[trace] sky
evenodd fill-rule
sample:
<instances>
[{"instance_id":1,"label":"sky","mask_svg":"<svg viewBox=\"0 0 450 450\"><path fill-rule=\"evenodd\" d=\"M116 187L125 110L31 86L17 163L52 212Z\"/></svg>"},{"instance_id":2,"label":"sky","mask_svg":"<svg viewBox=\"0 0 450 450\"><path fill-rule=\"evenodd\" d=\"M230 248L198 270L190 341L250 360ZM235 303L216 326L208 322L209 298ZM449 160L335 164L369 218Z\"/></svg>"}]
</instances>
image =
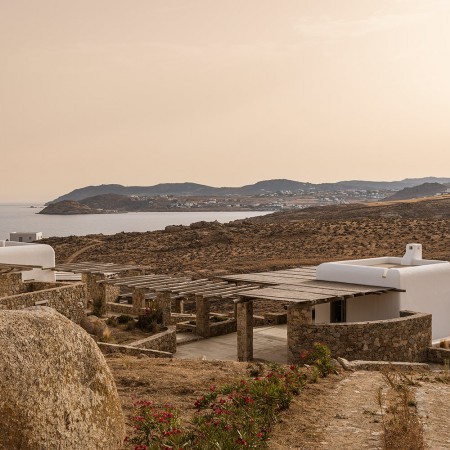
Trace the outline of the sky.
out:
<instances>
[{"instance_id":1,"label":"sky","mask_svg":"<svg viewBox=\"0 0 450 450\"><path fill-rule=\"evenodd\" d=\"M390 180L427 176L450 176L450 0L231 0L223 1L199 0L0 0L0 201L47 201L82 186L112 183L139 185L189 181L216 186L239 186L265 179L284 178L315 183L351 179Z\"/></svg>"}]
</instances>

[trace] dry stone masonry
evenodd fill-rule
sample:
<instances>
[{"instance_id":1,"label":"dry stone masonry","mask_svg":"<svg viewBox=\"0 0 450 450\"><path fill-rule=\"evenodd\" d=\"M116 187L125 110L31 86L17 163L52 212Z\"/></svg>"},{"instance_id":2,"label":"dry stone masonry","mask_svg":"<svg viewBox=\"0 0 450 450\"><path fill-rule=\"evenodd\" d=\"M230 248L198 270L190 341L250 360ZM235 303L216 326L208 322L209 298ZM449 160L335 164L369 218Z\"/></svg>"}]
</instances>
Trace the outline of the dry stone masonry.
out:
<instances>
[{"instance_id":1,"label":"dry stone masonry","mask_svg":"<svg viewBox=\"0 0 450 450\"><path fill-rule=\"evenodd\" d=\"M431 314L417 313L409 311L402 311L401 317L393 319L367 322L357 322L312 324L311 307L293 305L288 308L288 321L289 325L288 342L288 361L292 363L301 361L301 352L310 349L315 341L326 344L330 349L333 355L342 357L352 360L392 361L399 361L422 362L427 361L427 350L431 344Z\"/></svg>"}]
</instances>

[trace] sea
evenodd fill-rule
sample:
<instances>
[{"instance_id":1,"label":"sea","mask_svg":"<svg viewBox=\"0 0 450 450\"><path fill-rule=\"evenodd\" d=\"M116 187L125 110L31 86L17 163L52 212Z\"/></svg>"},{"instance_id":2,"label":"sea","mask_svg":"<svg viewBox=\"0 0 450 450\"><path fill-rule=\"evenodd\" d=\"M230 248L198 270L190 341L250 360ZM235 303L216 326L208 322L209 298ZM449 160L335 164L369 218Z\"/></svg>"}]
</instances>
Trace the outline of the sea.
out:
<instances>
[{"instance_id":1,"label":"sea","mask_svg":"<svg viewBox=\"0 0 450 450\"><path fill-rule=\"evenodd\" d=\"M218 221L223 224L231 221L263 215L271 213L271 211L247 211L225 212L146 212L111 214L75 215L42 215L37 213L42 210L44 206L28 204L0 204L0 240L9 239L10 232L42 232L44 237L99 234L115 234L121 232L139 232L159 230L163 229L168 225L187 225L200 221Z\"/></svg>"}]
</instances>

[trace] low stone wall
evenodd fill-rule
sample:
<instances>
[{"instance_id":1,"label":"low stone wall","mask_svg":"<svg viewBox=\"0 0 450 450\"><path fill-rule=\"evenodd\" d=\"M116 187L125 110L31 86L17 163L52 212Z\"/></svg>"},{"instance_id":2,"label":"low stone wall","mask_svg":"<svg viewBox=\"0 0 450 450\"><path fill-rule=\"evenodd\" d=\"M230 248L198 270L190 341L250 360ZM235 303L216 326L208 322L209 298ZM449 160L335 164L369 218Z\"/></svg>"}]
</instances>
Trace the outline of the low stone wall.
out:
<instances>
[{"instance_id":1,"label":"low stone wall","mask_svg":"<svg viewBox=\"0 0 450 450\"><path fill-rule=\"evenodd\" d=\"M173 354L169 352L154 350L153 349L137 348L132 346L126 345L113 344L109 343L97 342L97 344L102 352L102 353L107 355L112 354L123 354L133 356L139 356L144 355L148 357L155 358L172 358Z\"/></svg>"},{"instance_id":2,"label":"low stone wall","mask_svg":"<svg viewBox=\"0 0 450 450\"><path fill-rule=\"evenodd\" d=\"M422 362L427 361L427 350L431 343L431 314L427 314L405 311L401 313L402 317L388 320L364 322L315 324L309 323L303 307L288 308L288 363L299 362L302 351L310 349L315 342L325 343L330 349L333 356L339 356L351 360L399 361Z\"/></svg>"},{"instance_id":3,"label":"low stone wall","mask_svg":"<svg viewBox=\"0 0 450 450\"><path fill-rule=\"evenodd\" d=\"M65 284L54 283L50 284L57 287L31 292L0 298L0 309L6 309L10 310L21 309L41 303L53 308L68 318L76 323L80 323L85 314L86 302L86 287L83 283Z\"/></svg>"},{"instance_id":4,"label":"low stone wall","mask_svg":"<svg viewBox=\"0 0 450 450\"><path fill-rule=\"evenodd\" d=\"M191 332L200 336L207 338L228 334L237 331L237 322L234 318L230 318L220 322L212 322L210 321L206 335L202 335L201 331L197 327L195 324L187 322L178 322L176 325L178 331L182 332L186 331ZM195 316L194 316L192 321L195 321Z\"/></svg>"},{"instance_id":5,"label":"low stone wall","mask_svg":"<svg viewBox=\"0 0 450 450\"><path fill-rule=\"evenodd\" d=\"M174 327L169 327L169 329L160 333L154 335L144 339L130 343L129 346L135 348L139 348L157 350L166 352L175 353L176 351L176 331Z\"/></svg>"},{"instance_id":6,"label":"low stone wall","mask_svg":"<svg viewBox=\"0 0 450 450\"><path fill-rule=\"evenodd\" d=\"M445 360L450 361L450 349L440 348L430 347L427 352L428 362L443 364L444 364Z\"/></svg>"},{"instance_id":7,"label":"low stone wall","mask_svg":"<svg viewBox=\"0 0 450 450\"><path fill-rule=\"evenodd\" d=\"M111 313L119 314L124 315L135 315L135 312L132 304L118 303L110 302L108 303L107 304L107 311Z\"/></svg>"},{"instance_id":8,"label":"low stone wall","mask_svg":"<svg viewBox=\"0 0 450 450\"><path fill-rule=\"evenodd\" d=\"M170 319L170 323L171 325L175 325L182 322L191 321L195 321L196 316L192 314L191 314L172 313Z\"/></svg>"},{"instance_id":9,"label":"low stone wall","mask_svg":"<svg viewBox=\"0 0 450 450\"><path fill-rule=\"evenodd\" d=\"M209 337L213 337L227 334L238 331L237 330L237 323L235 319L227 319L227 320L220 322L211 322L210 320L209 331Z\"/></svg>"}]
</instances>

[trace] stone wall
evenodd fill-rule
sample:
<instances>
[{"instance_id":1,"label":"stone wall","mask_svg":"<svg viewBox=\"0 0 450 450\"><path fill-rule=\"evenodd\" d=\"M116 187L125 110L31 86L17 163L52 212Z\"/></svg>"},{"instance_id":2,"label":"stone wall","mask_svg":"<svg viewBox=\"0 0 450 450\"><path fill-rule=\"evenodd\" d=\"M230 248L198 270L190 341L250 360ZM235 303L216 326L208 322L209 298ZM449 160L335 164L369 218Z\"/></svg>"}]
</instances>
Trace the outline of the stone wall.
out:
<instances>
[{"instance_id":1,"label":"stone wall","mask_svg":"<svg viewBox=\"0 0 450 450\"><path fill-rule=\"evenodd\" d=\"M130 347L157 350L166 352L175 353L176 351L176 331L174 327L169 327L169 329L160 333L154 335L147 338L142 339L138 341L135 341L129 344Z\"/></svg>"},{"instance_id":2,"label":"stone wall","mask_svg":"<svg viewBox=\"0 0 450 450\"><path fill-rule=\"evenodd\" d=\"M413 362L427 361L427 350L431 343L431 314L418 313L407 311L401 311L401 317L395 319L365 322L313 324L310 312L307 307L293 305L288 308L288 363L300 362L300 354L305 350L309 350L315 341L328 345L334 357L340 356L350 360L408 361Z\"/></svg>"},{"instance_id":3,"label":"stone wall","mask_svg":"<svg viewBox=\"0 0 450 450\"><path fill-rule=\"evenodd\" d=\"M26 292L26 286L22 282L22 277L21 273L11 273L7 274L2 274L0 277L0 297L2 297L19 294L19 293Z\"/></svg>"},{"instance_id":4,"label":"stone wall","mask_svg":"<svg viewBox=\"0 0 450 450\"><path fill-rule=\"evenodd\" d=\"M133 347L129 345L122 345L109 343L97 342L97 344L102 352L102 353L107 355L112 354L123 354L133 356L139 356L144 355L148 357L155 358L172 358L173 354L169 352L161 351L150 349L141 348Z\"/></svg>"},{"instance_id":5,"label":"stone wall","mask_svg":"<svg viewBox=\"0 0 450 450\"><path fill-rule=\"evenodd\" d=\"M445 360L450 361L450 349L429 347L428 350L427 354L428 358L428 362L443 364L444 364Z\"/></svg>"},{"instance_id":6,"label":"stone wall","mask_svg":"<svg viewBox=\"0 0 450 450\"><path fill-rule=\"evenodd\" d=\"M82 283L65 284L57 283L50 283L54 287L50 289L46 289L33 292L29 292L2 298L0 298L0 309L7 309L12 310L21 309L38 304L42 304L53 308L74 322L79 323L85 315L86 301L86 286Z\"/></svg>"}]
</instances>

